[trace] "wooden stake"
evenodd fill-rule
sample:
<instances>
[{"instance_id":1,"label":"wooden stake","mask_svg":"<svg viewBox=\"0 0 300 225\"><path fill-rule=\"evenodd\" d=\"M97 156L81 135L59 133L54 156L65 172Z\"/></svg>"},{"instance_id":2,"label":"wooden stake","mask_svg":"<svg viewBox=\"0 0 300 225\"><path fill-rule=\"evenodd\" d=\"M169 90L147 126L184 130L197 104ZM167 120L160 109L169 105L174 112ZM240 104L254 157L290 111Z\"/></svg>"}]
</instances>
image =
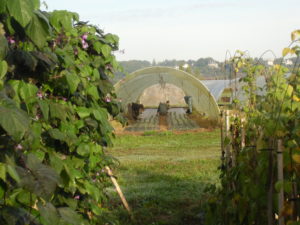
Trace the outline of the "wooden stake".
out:
<instances>
[{"instance_id":1,"label":"wooden stake","mask_svg":"<svg viewBox=\"0 0 300 225\"><path fill-rule=\"evenodd\" d=\"M231 151L232 167L235 167L236 165L236 159L238 152L237 134L237 130L236 121L237 115L235 114L233 114L234 121L231 133L232 145Z\"/></svg>"},{"instance_id":2,"label":"wooden stake","mask_svg":"<svg viewBox=\"0 0 300 225\"><path fill-rule=\"evenodd\" d=\"M122 202L124 206L131 216L132 216L131 212L131 208L130 208L128 203L120 187L111 170L108 166L105 166L105 168L107 172L108 175L110 176L111 180L113 183L119 196L120 197Z\"/></svg>"},{"instance_id":3,"label":"wooden stake","mask_svg":"<svg viewBox=\"0 0 300 225\"><path fill-rule=\"evenodd\" d=\"M246 137L245 132L245 118L241 118L241 148L242 150L245 146L245 135Z\"/></svg>"},{"instance_id":4,"label":"wooden stake","mask_svg":"<svg viewBox=\"0 0 300 225\"><path fill-rule=\"evenodd\" d=\"M298 221L300 221L300 217L299 216L300 214L298 214L298 207L299 209L298 204L300 204L296 201L294 201L298 198L297 193L298 193L297 190L297 183L294 181L292 184L292 190L293 188L292 194L292 198L295 199L292 203L293 213L293 220Z\"/></svg>"},{"instance_id":5,"label":"wooden stake","mask_svg":"<svg viewBox=\"0 0 300 225\"><path fill-rule=\"evenodd\" d=\"M226 110L225 113L225 137L228 138L229 138L230 130L230 123L229 110ZM225 147L226 157L226 161L228 167L229 165L229 163L231 159L230 154L230 146L228 143Z\"/></svg>"},{"instance_id":6,"label":"wooden stake","mask_svg":"<svg viewBox=\"0 0 300 225\"><path fill-rule=\"evenodd\" d=\"M268 179L267 183L268 187L267 202L267 209L268 225L274 225L274 218L273 205L273 201L274 183L274 167L273 151L271 151L269 152L268 167L268 174L267 179Z\"/></svg>"},{"instance_id":7,"label":"wooden stake","mask_svg":"<svg viewBox=\"0 0 300 225\"><path fill-rule=\"evenodd\" d=\"M277 147L277 160L278 176L278 180L279 182L283 182L283 155L282 140L278 140ZM284 191L282 186L278 194L278 205L279 225L284 225L284 217L280 215L282 213L284 206Z\"/></svg>"},{"instance_id":8,"label":"wooden stake","mask_svg":"<svg viewBox=\"0 0 300 225\"><path fill-rule=\"evenodd\" d=\"M221 134L221 155L222 165L224 165L224 158L225 154L224 147L224 112L222 109L221 114L221 124L220 128Z\"/></svg>"}]
</instances>

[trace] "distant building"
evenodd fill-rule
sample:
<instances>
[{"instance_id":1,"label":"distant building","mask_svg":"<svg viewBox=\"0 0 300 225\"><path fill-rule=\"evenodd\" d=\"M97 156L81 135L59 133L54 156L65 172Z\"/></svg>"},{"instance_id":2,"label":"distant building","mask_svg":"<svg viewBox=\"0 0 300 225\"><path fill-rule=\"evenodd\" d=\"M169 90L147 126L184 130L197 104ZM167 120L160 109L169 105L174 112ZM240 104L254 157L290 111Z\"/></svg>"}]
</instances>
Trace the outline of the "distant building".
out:
<instances>
[{"instance_id":1,"label":"distant building","mask_svg":"<svg viewBox=\"0 0 300 225\"><path fill-rule=\"evenodd\" d=\"M189 66L189 64L185 63L182 67L185 69L187 69Z\"/></svg>"},{"instance_id":2,"label":"distant building","mask_svg":"<svg viewBox=\"0 0 300 225\"><path fill-rule=\"evenodd\" d=\"M267 65L272 66L274 65L274 60L272 59L268 59L267 61Z\"/></svg>"},{"instance_id":3,"label":"distant building","mask_svg":"<svg viewBox=\"0 0 300 225\"><path fill-rule=\"evenodd\" d=\"M208 67L213 68L219 68L219 66L216 62L212 61L209 63L208 62Z\"/></svg>"},{"instance_id":4,"label":"distant building","mask_svg":"<svg viewBox=\"0 0 300 225\"><path fill-rule=\"evenodd\" d=\"M286 59L284 63L287 65L293 65L293 64L292 60L288 59Z\"/></svg>"}]
</instances>

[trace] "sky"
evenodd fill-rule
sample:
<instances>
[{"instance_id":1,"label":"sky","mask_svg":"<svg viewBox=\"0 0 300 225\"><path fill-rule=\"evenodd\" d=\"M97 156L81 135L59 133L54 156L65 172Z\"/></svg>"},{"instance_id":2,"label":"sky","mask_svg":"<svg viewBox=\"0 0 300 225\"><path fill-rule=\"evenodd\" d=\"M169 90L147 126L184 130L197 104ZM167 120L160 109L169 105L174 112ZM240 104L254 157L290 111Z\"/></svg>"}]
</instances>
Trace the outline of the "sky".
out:
<instances>
[{"instance_id":1,"label":"sky","mask_svg":"<svg viewBox=\"0 0 300 225\"><path fill-rule=\"evenodd\" d=\"M206 57L212 57L219 61L224 61L237 50L247 51L251 57L259 57L267 50L272 50L277 57L281 56L283 48L289 45L291 41L290 37L291 32L300 28L300 0L150 0L54 0L45 0L49 11L63 9L79 13L81 20L89 22L98 26L106 32L118 35L120 39L120 51L115 53L118 60L144 60L160 62L166 59L189 60L195 60ZM274 58L273 54L267 53L264 58Z\"/></svg>"}]
</instances>

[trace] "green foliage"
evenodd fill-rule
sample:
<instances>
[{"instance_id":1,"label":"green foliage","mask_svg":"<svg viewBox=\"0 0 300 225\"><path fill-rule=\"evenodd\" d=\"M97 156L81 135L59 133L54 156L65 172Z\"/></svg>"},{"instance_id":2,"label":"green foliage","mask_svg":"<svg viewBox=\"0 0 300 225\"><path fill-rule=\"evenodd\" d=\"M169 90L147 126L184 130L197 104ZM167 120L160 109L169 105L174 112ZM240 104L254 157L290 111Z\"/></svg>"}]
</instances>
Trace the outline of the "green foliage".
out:
<instances>
[{"instance_id":1,"label":"green foliage","mask_svg":"<svg viewBox=\"0 0 300 225\"><path fill-rule=\"evenodd\" d=\"M299 201L300 173L300 134L299 129L300 107L300 70L296 67L289 75L287 68L277 64L272 67L266 67L246 58L241 51L231 61L236 72L243 71L246 75L242 79L245 83L244 90L248 96L248 102L243 105L237 103L234 114L238 115L232 120L230 144L232 150L221 167L221 188L211 190L212 195L207 206L207 217L206 224L276 224L275 213L285 219L286 224L296 224L300 208L293 201ZM277 160L278 148L278 140L282 140L283 168L284 180L277 180ZM278 194L280 190L284 190L284 208L278 213ZM266 79L266 86L260 91L256 85L256 78L263 75ZM245 130L246 135L245 139L246 147L242 148L241 143L241 128L242 124ZM285 55L292 52L286 49L282 52ZM291 49L297 49L298 40ZM228 139L225 139L224 144L229 144ZM299 52L293 51L299 57Z\"/></svg>"},{"instance_id":2,"label":"green foliage","mask_svg":"<svg viewBox=\"0 0 300 225\"><path fill-rule=\"evenodd\" d=\"M10 1L5 1L7 6L8 12L9 10L9 15L15 19L22 27L26 27L26 25L28 25L32 19L33 15L34 5L33 1L29 0L14 0Z\"/></svg>"},{"instance_id":3,"label":"green foliage","mask_svg":"<svg viewBox=\"0 0 300 225\"><path fill-rule=\"evenodd\" d=\"M111 217L107 217L109 209L103 208L103 203L108 200L104 191L107 184L107 175L102 172L105 165L111 164L112 160L104 154L103 147L111 145L112 129L108 121L109 117L115 116L120 118L119 111L113 110L115 100L113 87L108 80L119 67L112 52L118 48L118 37L111 34L105 34L96 27L79 21L79 16L75 13L65 11L43 12L39 10L40 0L2 0L0 6L0 161L0 224L105 224L118 223ZM111 102L104 101L107 96L112 97Z\"/></svg>"}]
</instances>

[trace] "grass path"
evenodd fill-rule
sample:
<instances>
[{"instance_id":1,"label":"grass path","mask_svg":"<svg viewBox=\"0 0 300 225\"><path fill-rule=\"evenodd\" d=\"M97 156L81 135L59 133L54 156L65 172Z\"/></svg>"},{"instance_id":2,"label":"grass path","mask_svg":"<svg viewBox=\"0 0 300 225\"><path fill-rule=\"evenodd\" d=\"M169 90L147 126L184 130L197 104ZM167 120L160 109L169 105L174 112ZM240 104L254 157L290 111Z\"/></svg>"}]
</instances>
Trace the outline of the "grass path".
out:
<instances>
[{"instance_id":1,"label":"grass path","mask_svg":"<svg viewBox=\"0 0 300 225\"><path fill-rule=\"evenodd\" d=\"M135 218L135 222L130 221L118 198L112 187L110 190L113 200L112 207L116 208L117 213L123 225L137 224L142 225L156 225L160 224L175 225L187 225L200 224L201 205L204 197L204 190L208 185L218 183L218 173L217 168L219 164L220 152L219 131L211 131L213 132L190 133L175 134L171 132L148 132L141 136L123 135L116 138L114 147L107 152L117 158L120 162L120 166L114 169L115 173L127 199L133 210Z\"/></svg>"}]
</instances>

